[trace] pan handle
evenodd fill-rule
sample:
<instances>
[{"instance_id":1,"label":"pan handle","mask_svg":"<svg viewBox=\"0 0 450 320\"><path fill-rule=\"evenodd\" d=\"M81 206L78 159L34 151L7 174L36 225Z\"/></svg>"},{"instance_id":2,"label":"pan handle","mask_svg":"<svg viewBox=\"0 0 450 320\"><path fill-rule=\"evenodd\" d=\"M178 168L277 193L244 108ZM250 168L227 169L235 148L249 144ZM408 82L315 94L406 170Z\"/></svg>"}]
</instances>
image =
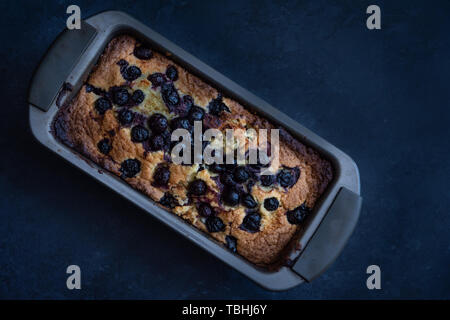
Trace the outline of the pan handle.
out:
<instances>
[{"instance_id":1,"label":"pan handle","mask_svg":"<svg viewBox=\"0 0 450 320\"><path fill-rule=\"evenodd\" d=\"M353 231L359 216L362 203L362 198L357 194L344 187L342 187L339 191L330 208L313 236L292 268L297 273L304 279L309 282L316 278L328 268L340 254Z\"/></svg>"},{"instance_id":2,"label":"pan handle","mask_svg":"<svg viewBox=\"0 0 450 320\"><path fill-rule=\"evenodd\" d=\"M82 20L81 25L81 29L77 29L71 30L65 29L56 39L45 54L35 72L31 81L28 98L28 102L44 111L48 111L70 74L82 55L97 33L96 29Z\"/></svg>"}]
</instances>

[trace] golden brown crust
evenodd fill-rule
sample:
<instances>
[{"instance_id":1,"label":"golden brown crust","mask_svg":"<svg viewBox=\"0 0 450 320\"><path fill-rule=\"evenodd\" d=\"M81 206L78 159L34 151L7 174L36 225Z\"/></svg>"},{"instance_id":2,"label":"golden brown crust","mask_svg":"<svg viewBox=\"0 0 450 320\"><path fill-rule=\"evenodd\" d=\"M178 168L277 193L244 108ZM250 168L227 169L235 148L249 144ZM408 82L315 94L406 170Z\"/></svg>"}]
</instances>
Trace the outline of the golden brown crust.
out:
<instances>
[{"instance_id":1,"label":"golden brown crust","mask_svg":"<svg viewBox=\"0 0 450 320\"><path fill-rule=\"evenodd\" d=\"M199 165L183 166L167 162L162 151L154 152L146 151L141 143L132 142L130 136L130 128L121 126L117 119L118 108L115 106L101 115L95 110L94 105L99 95L92 91L88 92L85 85L73 100L59 111L54 121L53 127L54 133L59 139L111 172L119 176L121 164L125 159L138 159L141 164L141 171L133 178L123 178L128 184L144 193L157 202L169 191L181 204L171 210L198 228L208 233L203 218L199 216L195 201L189 200L187 189L189 182L196 178L204 180L208 186L208 192L202 199L210 202L226 226L223 232L209 233L215 239L224 243L227 235L237 238L237 252L250 261L261 266L269 266L278 262L291 239L299 232L301 226L289 224L285 213L305 203L312 208L331 180L333 175L331 165L314 150L293 139L286 131L281 130L280 149L280 166L299 167L301 176L292 188L286 190L278 186L264 187L257 183L252 189L251 194L259 203L263 203L265 198L276 197L281 204L275 211L269 212L262 206L260 207L261 225L260 231L252 233L242 229L241 225L246 214L244 206L230 208L220 203L219 198L220 189L215 178L216 174L206 169L199 171ZM136 112L148 116L156 112L164 114L168 119L174 118L165 105L161 97L160 90L152 88L147 76L156 72L164 73L168 65L174 65L178 71L178 80L173 83L178 91L184 95L190 95L198 106L206 108L212 99L217 97L218 91L156 51L150 60L140 60L132 54L137 41L129 36L119 36L110 41L87 83L106 92L112 87L125 85L131 88L144 90L146 98L140 105L132 108ZM275 128L270 122L250 112L233 100L224 97L223 101L232 112L218 118L207 115L205 122L212 122L218 129L233 128ZM156 166L161 163L166 163L171 173L168 187L160 188L153 186L153 176ZM143 75L131 83L124 80L117 62L122 59L140 68ZM98 142L106 138L110 140L112 148L108 155L101 154L97 146Z\"/></svg>"}]
</instances>

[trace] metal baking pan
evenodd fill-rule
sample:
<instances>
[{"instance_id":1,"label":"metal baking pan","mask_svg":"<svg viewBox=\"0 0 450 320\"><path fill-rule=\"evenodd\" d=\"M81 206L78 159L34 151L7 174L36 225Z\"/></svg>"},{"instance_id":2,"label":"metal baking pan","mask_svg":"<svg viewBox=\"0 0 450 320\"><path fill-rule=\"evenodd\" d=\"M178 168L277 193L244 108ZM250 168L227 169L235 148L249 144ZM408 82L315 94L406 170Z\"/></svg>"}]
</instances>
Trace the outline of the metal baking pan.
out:
<instances>
[{"instance_id":1,"label":"metal baking pan","mask_svg":"<svg viewBox=\"0 0 450 320\"><path fill-rule=\"evenodd\" d=\"M28 100L30 107L30 125L33 133L38 141L93 177L131 201L153 216L265 288L272 290L285 290L306 281L310 282L328 268L340 253L351 234L358 220L361 205L359 172L355 163L349 156L287 116L186 52L151 29L122 12L116 11L108 11L93 16L83 21L80 30L64 30L50 47L36 70L30 85ZM226 95L235 99L249 108L261 114L273 122L282 125L298 140L314 148L332 163L334 171L334 178L321 198L317 203L295 247L297 248L289 257L293 263L274 271L265 270L228 251L225 247L172 213L161 208L145 195L135 190L116 176L102 170L94 163L84 158L54 138L50 131L51 123L58 109L58 104L68 101L76 94L86 80L91 69L110 40L120 34L129 34L163 52L171 53L171 58L191 72L210 83Z\"/></svg>"}]
</instances>

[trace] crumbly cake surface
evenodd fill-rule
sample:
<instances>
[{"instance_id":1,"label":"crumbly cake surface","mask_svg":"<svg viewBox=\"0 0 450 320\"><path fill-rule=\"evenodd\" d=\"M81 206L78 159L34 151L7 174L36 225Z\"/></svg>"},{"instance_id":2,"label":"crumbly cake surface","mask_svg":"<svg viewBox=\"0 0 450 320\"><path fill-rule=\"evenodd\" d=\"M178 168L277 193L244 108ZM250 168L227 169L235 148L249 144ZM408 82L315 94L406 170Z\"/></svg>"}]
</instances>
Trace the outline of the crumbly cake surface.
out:
<instances>
[{"instance_id":1,"label":"crumbly cake surface","mask_svg":"<svg viewBox=\"0 0 450 320\"><path fill-rule=\"evenodd\" d=\"M223 129L229 128L275 128L267 120L247 110L234 100L224 97L214 88L173 62L170 58L143 46L130 36L124 35L111 40L85 85L71 102L61 108L54 120L52 130L57 138L109 171L123 178L128 184L142 192L161 205L224 244L228 248L260 266L272 266L281 260L291 239L300 231L305 219L333 177L332 166L314 150L297 141L281 128L280 143L280 165L270 178L260 178L258 166L247 166L243 168L239 166L177 165L170 161L170 131L179 127L186 127L193 118L202 117L204 127ZM204 113L198 111L194 114L194 108L201 108Z\"/></svg>"}]
</instances>

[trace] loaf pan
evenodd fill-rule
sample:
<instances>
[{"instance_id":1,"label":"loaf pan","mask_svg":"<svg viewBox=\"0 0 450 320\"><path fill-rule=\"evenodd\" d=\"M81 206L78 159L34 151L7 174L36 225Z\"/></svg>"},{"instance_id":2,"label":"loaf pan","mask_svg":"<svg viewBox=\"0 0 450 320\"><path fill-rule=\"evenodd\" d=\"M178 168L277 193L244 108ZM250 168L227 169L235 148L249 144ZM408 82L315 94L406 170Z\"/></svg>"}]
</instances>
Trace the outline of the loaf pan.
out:
<instances>
[{"instance_id":1,"label":"loaf pan","mask_svg":"<svg viewBox=\"0 0 450 320\"><path fill-rule=\"evenodd\" d=\"M216 71L146 26L120 11L107 11L83 20L79 30L64 30L57 38L46 53L35 72L30 85L28 100L30 108L30 125L33 133L38 141L99 181L131 201L154 217L186 237L221 260L269 290L285 290L305 282L310 282L328 268L340 253L351 234L358 220L361 205L359 172L355 163L349 156L287 116ZM295 249L289 256L289 266L284 266L274 271L262 269L236 254L229 252L224 246L172 213L161 208L148 197L132 188L115 175L105 172L93 162L81 156L58 140L50 133L51 123L60 105L74 97L88 77L89 73L107 44L112 38L121 34L130 34L144 43L148 43L161 52L170 54L170 58L177 62L188 70L211 84L228 96L285 128L298 140L315 149L331 162L334 170L334 178L316 205L301 234L296 240Z\"/></svg>"}]
</instances>

